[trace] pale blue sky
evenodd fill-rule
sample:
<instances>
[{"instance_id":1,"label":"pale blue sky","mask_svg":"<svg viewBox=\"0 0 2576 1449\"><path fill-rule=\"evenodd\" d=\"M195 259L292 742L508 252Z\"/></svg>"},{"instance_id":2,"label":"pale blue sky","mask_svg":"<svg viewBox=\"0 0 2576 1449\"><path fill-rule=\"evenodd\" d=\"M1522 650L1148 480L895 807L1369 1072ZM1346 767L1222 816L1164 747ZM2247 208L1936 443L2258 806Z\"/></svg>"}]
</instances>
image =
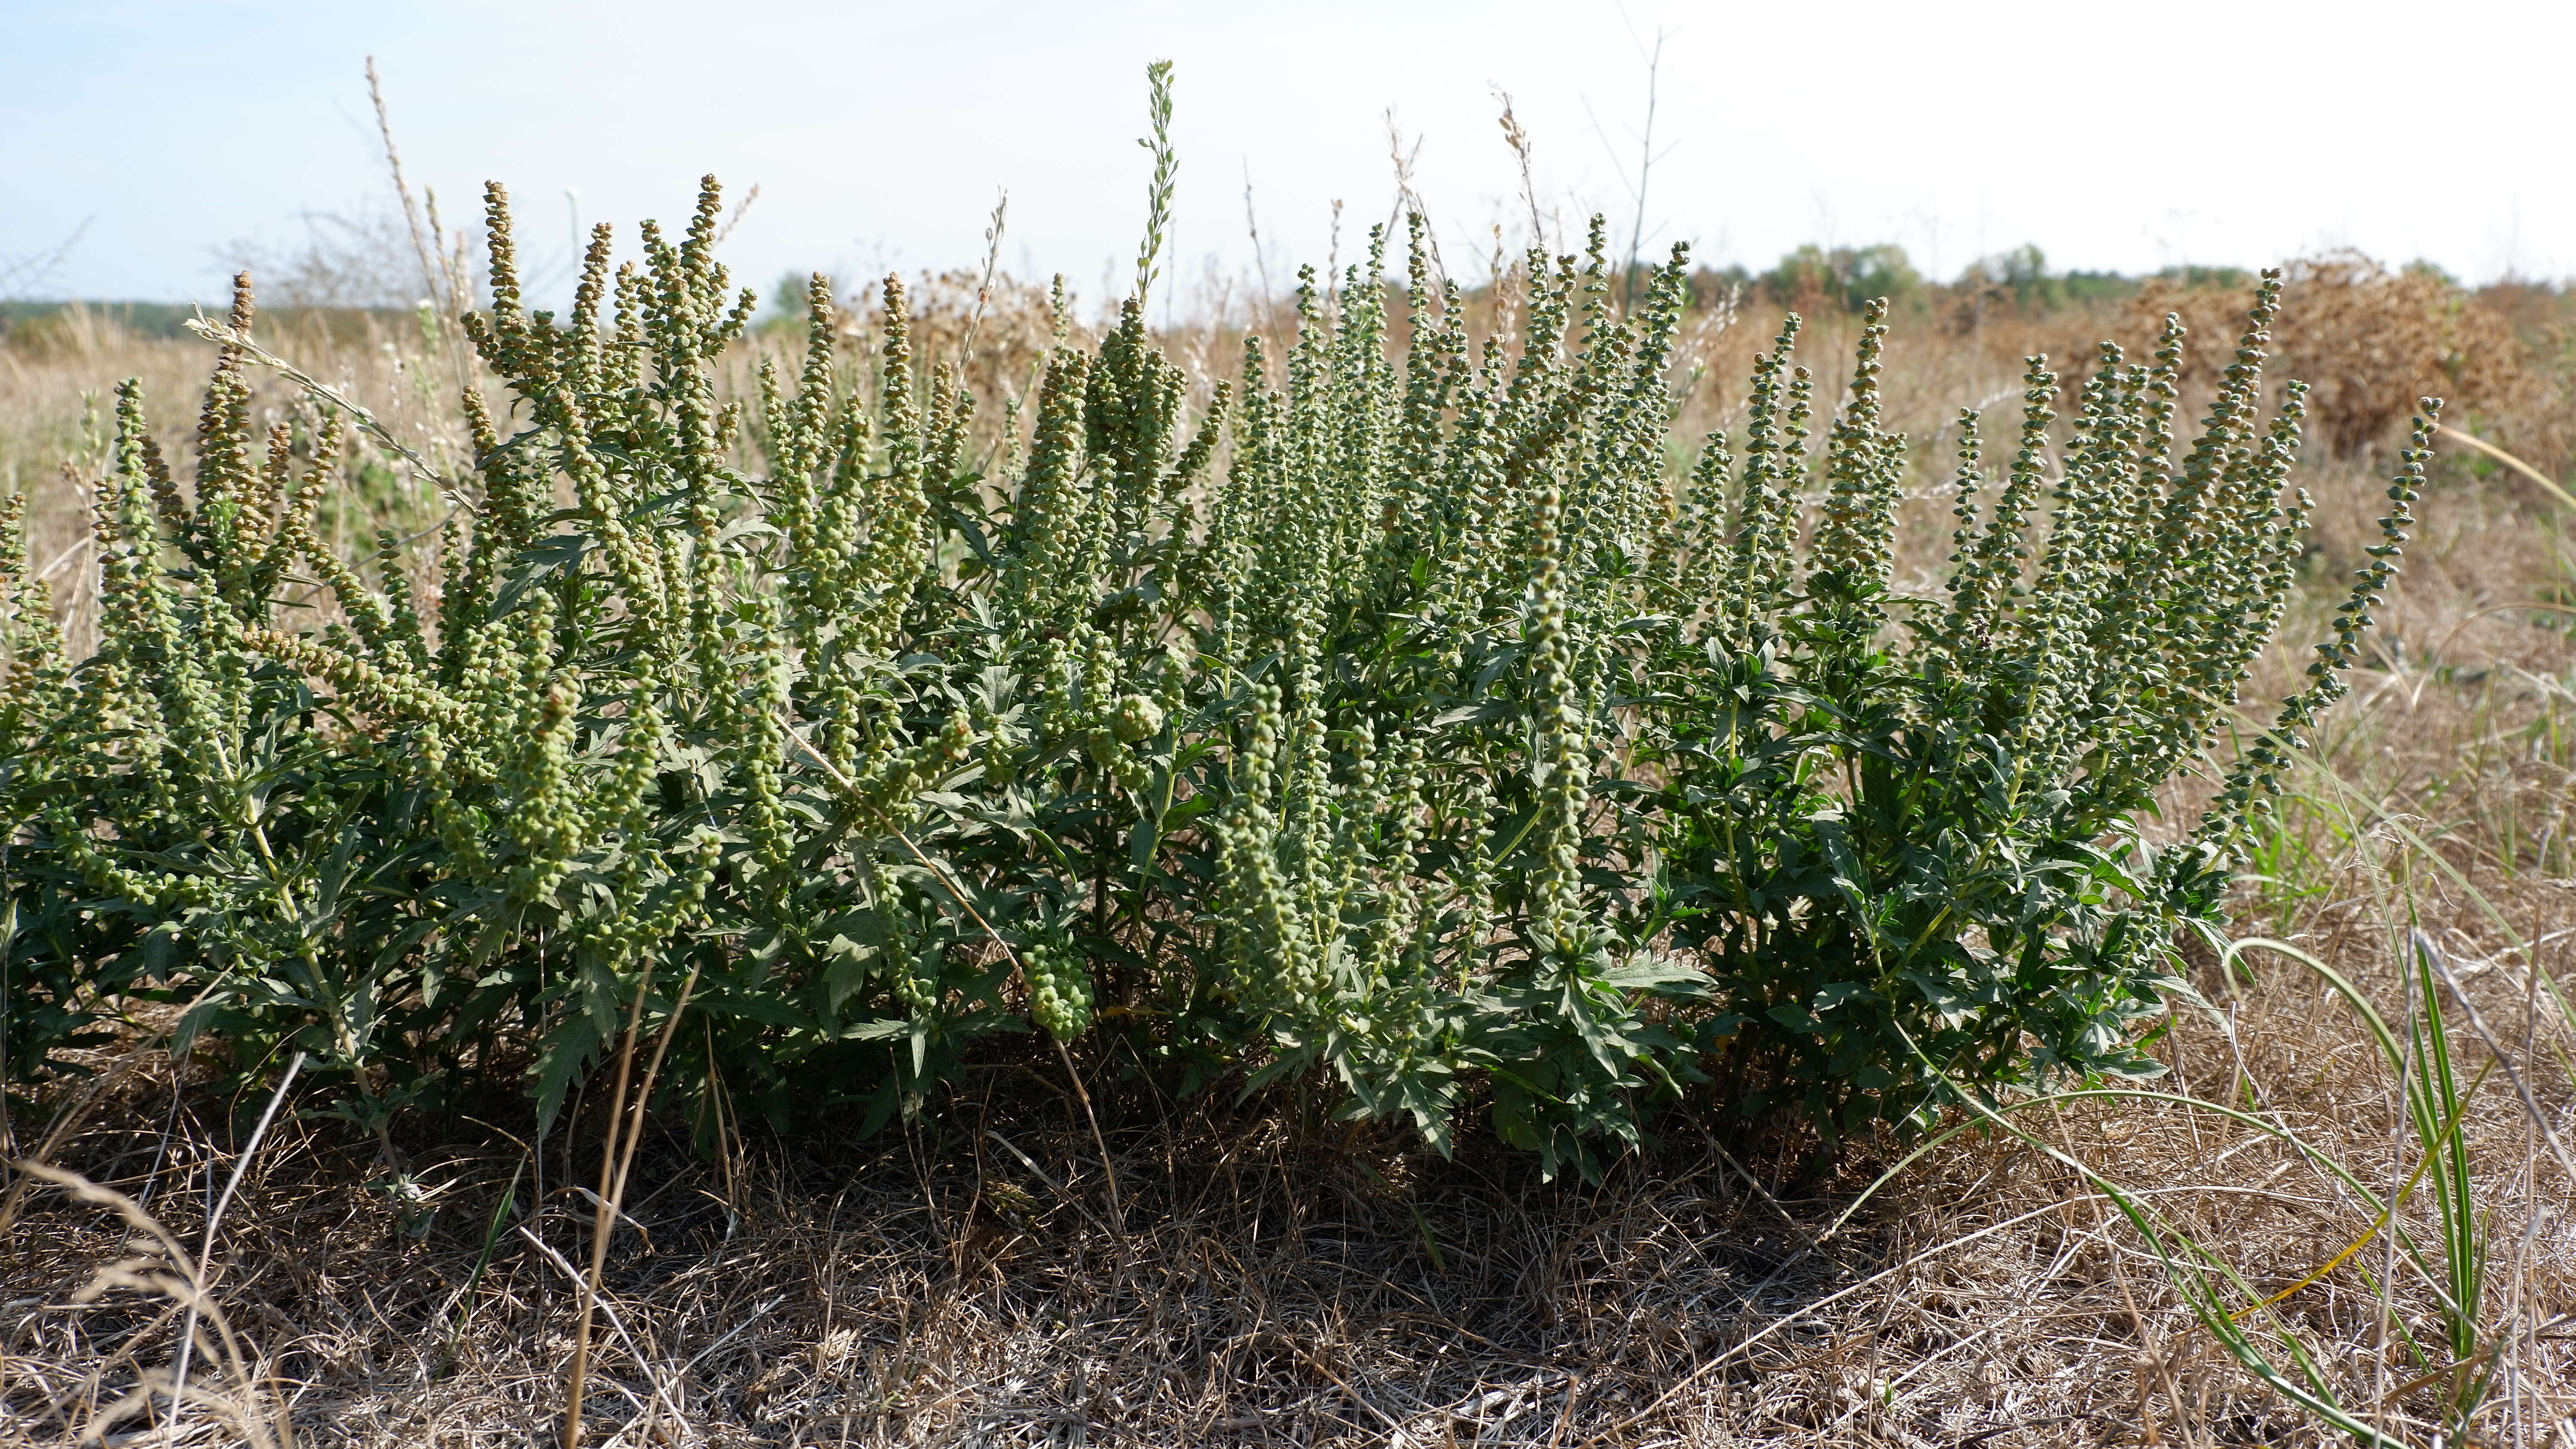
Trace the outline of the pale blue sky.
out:
<instances>
[{"instance_id":1,"label":"pale blue sky","mask_svg":"<svg viewBox=\"0 0 2576 1449\"><path fill-rule=\"evenodd\" d=\"M1242 4L1088 3L813 4L780 0L256 3L0 3L0 260L44 252L88 220L47 294L182 299L216 294L225 242L295 239L299 213L377 206L387 195L361 65L377 56L411 174L436 188L449 221L471 218L484 177L507 180L541 249L559 249L571 189L583 221L680 216L702 171L763 192L729 246L737 275L764 288L784 269L905 270L973 261L997 184L1012 195L1005 266L1029 275L1064 270L1087 297L1132 253L1143 206L1142 65L1164 55L1178 61L1178 274L1250 270L1243 195L1248 172L1272 274L1326 256L1333 199L1347 201L1345 254L1393 196L1384 111L1420 146L1417 178L1455 269L1524 212L1489 88L1509 89L1535 141L1540 187L1568 215L1601 206L1627 226L1646 71L1635 42L1668 32L1647 215L1649 246L1688 237L1707 259L1763 265L1798 242L1900 242L1925 269L1950 274L1980 253L2035 241L2060 265L2137 271L2177 262L2252 264L2341 243L2399 260L2423 255L2467 276L2576 274L2576 201L2563 72L2576 47L2576 6L2482 3L1730 4L1603 0Z\"/></svg>"}]
</instances>

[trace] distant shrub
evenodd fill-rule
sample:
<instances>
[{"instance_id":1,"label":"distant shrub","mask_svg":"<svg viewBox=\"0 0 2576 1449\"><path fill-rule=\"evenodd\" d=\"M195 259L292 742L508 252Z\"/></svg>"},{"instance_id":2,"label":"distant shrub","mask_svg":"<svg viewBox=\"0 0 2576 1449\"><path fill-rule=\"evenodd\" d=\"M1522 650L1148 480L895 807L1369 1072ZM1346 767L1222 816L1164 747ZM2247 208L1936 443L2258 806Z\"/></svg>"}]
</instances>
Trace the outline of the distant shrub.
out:
<instances>
[{"instance_id":1,"label":"distant shrub","mask_svg":"<svg viewBox=\"0 0 2576 1449\"><path fill-rule=\"evenodd\" d=\"M244 237L211 249L211 259L226 272L248 269L262 275L268 304L303 309L408 313L428 287L413 235L399 209L379 208L340 213L306 212L299 217L303 233L300 244L280 245Z\"/></svg>"},{"instance_id":2,"label":"distant shrub","mask_svg":"<svg viewBox=\"0 0 2576 1449\"><path fill-rule=\"evenodd\" d=\"M2275 347L2312 385L2309 405L2322 441L2334 452L2349 455L2387 439L2407 417L2419 395L2439 392L2470 422L2526 419L2545 410L2549 394L2545 379L2503 315L2484 306L2437 268L2419 264L2394 272L2358 252L2340 251L2297 260L2284 269L2294 314L2280 329ZM2185 275L2150 277L2130 303L2132 322L2148 326L2175 312L2194 325L2205 325L2233 305L2228 279ZM2188 385L2216 386L2219 367L2204 358L2184 376Z\"/></svg>"},{"instance_id":3,"label":"distant shrub","mask_svg":"<svg viewBox=\"0 0 2576 1449\"><path fill-rule=\"evenodd\" d=\"M242 1072L306 1050L365 1127L489 1072L525 1073L547 1117L635 1017L649 1035L685 1010L664 1074L696 1121L919 1109L948 1073L1033 1027L1181 1087L1323 1077L1353 1116L1407 1117L1442 1148L1469 1104L1553 1171L1638 1134L1646 1106L1704 1080L1746 1114L1801 1113L1829 1138L2070 1073L2153 1073L2139 1033L2174 997L2176 927L2216 912L2240 833L2283 759L2258 741L2193 832L2161 848L2141 828L2159 787L2204 752L2283 609L2308 505L2288 488L2305 396L2259 412L2270 281L2196 440L2177 434L2178 330L2143 364L2106 345L2057 446L2058 378L2034 360L2015 433L1990 454L1975 414L1960 417L1955 570L1943 599L1899 600L1888 584L1907 442L1879 426L1885 303L1869 305L1848 398L1824 419L1791 320L1757 366L1741 433L1704 439L1686 479L1668 476L1671 350L1688 278L1681 250L1621 316L1597 224L1587 259L1539 257L1515 339L1478 338L1416 244L1407 289L1304 275L1295 345L1274 358L1258 338L1203 407L1131 302L1096 347L1054 350L1027 429L991 458L967 446L976 398L916 346L902 287L889 279L878 355L846 356L828 284L812 282L803 365L724 397L714 366L756 312L713 257L720 209L711 181L682 236L644 228L642 265L617 266L599 228L568 315L525 309L504 195L489 193L491 307L469 331L500 392L464 396L475 457L422 588L397 537L351 561L314 529L353 420L255 422L251 293L236 296L183 486L128 384L99 498L101 648L68 659L10 514L0 545L0 806L9 1070L22 1082L144 1001L185 1005L177 1049L218 1039ZM2379 550L2282 728L2294 737L2334 695L2404 535L2423 429Z\"/></svg>"},{"instance_id":4,"label":"distant shrub","mask_svg":"<svg viewBox=\"0 0 2576 1449\"><path fill-rule=\"evenodd\" d=\"M2070 305L2123 298L2135 293L2139 282L2116 273L2077 270L2060 272L2051 268L2043 251L2032 243L1972 262L1946 291L1946 299L1955 317L1974 317L1995 306L2006 306L2024 311L2046 312Z\"/></svg>"},{"instance_id":5,"label":"distant shrub","mask_svg":"<svg viewBox=\"0 0 2576 1449\"><path fill-rule=\"evenodd\" d=\"M1914 301L1922 291L1922 281L1903 249L1892 244L1825 248L1808 243L1791 252L1758 280L1763 295L1778 305L1811 311L1828 306L1851 313L1863 312L1873 301L1885 300L1900 304Z\"/></svg>"}]
</instances>

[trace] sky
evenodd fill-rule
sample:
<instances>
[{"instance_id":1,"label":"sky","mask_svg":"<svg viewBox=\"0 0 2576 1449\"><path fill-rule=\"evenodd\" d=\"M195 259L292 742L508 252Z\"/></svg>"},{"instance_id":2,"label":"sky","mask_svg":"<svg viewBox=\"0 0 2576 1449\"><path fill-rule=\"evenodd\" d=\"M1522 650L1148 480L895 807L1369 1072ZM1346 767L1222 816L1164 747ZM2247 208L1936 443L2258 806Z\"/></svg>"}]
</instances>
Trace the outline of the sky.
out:
<instances>
[{"instance_id":1,"label":"sky","mask_svg":"<svg viewBox=\"0 0 2576 1449\"><path fill-rule=\"evenodd\" d=\"M1690 242L1701 260L1763 267L1798 244L1901 244L1925 273L1947 278L1978 256L2033 242L2059 267L2136 272L2177 264L2256 265L2345 245L2394 261L2426 258L2467 279L2576 277L2576 200L2562 68L2576 48L2576 6L2460 0L2441 6L2364 3L1686 3L1682 0L1396 0L813 3L779 0L276 3L0 2L0 274L29 296L185 301L214 298L243 245L291 248L313 215L381 212L392 198L363 72L375 56L405 167L452 223L473 221L487 177L510 186L532 271L563 263L578 225L683 219L703 172L759 195L727 242L736 277L767 289L783 272L822 269L844 279L976 263L997 196L1009 195L1001 265L1029 278L1059 272L1095 300L1125 283L1145 214L1145 64L1174 60L1180 176L1167 268L1181 297L1321 263L1350 255L1395 208L1392 124L1452 272L1480 270L1499 223L1518 246L1530 212L1496 118L1505 91L1530 138L1542 212L1576 236L1589 211L1610 215L1616 250Z\"/></svg>"}]
</instances>

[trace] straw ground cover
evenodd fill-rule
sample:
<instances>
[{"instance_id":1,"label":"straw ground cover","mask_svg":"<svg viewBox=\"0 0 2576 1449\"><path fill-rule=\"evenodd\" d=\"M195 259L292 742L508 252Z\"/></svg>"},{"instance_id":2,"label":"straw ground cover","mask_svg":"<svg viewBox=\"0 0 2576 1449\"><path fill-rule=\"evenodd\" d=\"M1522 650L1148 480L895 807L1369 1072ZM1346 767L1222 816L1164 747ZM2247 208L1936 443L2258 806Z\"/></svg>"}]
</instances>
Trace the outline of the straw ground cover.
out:
<instances>
[{"instance_id":1,"label":"straw ground cover","mask_svg":"<svg viewBox=\"0 0 2576 1449\"><path fill-rule=\"evenodd\" d=\"M973 1062L931 1113L852 1148L743 1128L710 1092L690 1144L656 1139L623 1201L598 1336L598 1432L735 1432L751 1442L935 1438L1629 1442L1728 1435L2260 1439L2310 1432L2549 1434L2565 1237L2541 1207L2562 1193L2563 1019L2546 967L2559 762L2557 632L2534 628L2557 583L2548 555L2508 549L2534 516L2500 486L2458 479L2434 490L2433 561L2388 608L2384 675L2319 738L2322 767L2262 851L2245 924L2327 964L2378 1010L2383 1035L2287 950L2208 959L2199 987L2225 1017L2185 1013L2155 1039L2172 1084L2020 1105L1986 1133L1941 1142L1861 1200L1899 1146L1865 1137L1828 1167L1794 1127L1673 1113L1646 1154L1604 1158L1596 1186L1537 1186L1534 1165L1472 1132L1452 1164L1392 1128L1328 1122L1329 1096L1165 1097L1156 1075L1095 1054L1068 1080L1037 1059ZM154 1288L223 1327L207 1347L242 1435L382 1437L520 1433L552 1411L587 1221L603 1218L579 1186L624 1088L574 1073L563 1127L536 1140L512 1099L452 1100L428 1121L368 1116L373 1139L293 1118L255 1155L260 1084L151 1076L148 1053L108 1042L106 1091L57 1097L41 1154L128 1193L171 1234L86 1304L64 1307L126 1220L99 1202L22 1194L12 1243L64 1290L20 1305L11 1405L35 1432L94 1422L103 1405L158 1412L139 1381L168 1333L134 1291ZM2016 392L2017 352L1927 329L1926 357L1892 375L1884 408L1938 437L1944 404ZM1931 582L1953 498L1920 481L1890 562L1900 582ZM2367 533L2332 532L2288 637L2314 637ZM381 458L353 536L436 509ZM2322 515L2367 528L2371 467L2329 463ZM388 354L411 377L466 367L432 317ZM441 472L440 436L371 401L382 427ZM349 400L400 379L306 362ZM1677 318L1682 347L1729 342L1722 312ZM71 499L39 501L37 557L52 560ZM1684 408L1723 416L1744 404L1696 381ZM2282 657L2257 686L2284 693L2298 660ZM758 339L717 363L745 383ZM222 1241L220 1279L184 1245ZM54 446L105 447L56 421ZM1197 337L1178 356L1226 355Z\"/></svg>"}]
</instances>

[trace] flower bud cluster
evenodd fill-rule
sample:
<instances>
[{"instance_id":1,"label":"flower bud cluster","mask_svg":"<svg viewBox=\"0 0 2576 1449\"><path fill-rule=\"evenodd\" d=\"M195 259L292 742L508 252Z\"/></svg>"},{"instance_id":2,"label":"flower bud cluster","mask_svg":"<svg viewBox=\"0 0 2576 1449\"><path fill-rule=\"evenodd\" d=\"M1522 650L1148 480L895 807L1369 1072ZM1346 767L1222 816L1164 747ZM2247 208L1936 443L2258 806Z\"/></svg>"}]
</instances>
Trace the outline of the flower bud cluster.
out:
<instances>
[{"instance_id":1,"label":"flower bud cluster","mask_svg":"<svg viewBox=\"0 0 2576 1449\"><path fill-rule=\"evenodd\" d=\"M1019 955L1026 976L1032 1020L1058 1042L1071 1042L1088 1030L1094 1015L1093 989L1089 971L1078 949L1069 940L1049 939L1029 944Z\"/></svg>"},{"instance_id":2,"label":"flower bud cluster","mask_svg":"<svg viewBox=\"0 0 2576 1449\"><path fill-rule=\"evenodd\" d=\"M2363 635L2377 622L2372 611L2385 606L2391 581L2399 571L2399 558L2414 523L2413 505L2420 500L2443 402L2435 397L2420 398L2408 448L2400 452L2400 468L2386 492L2391 511L2377 520L2382 539L2366 551L2370 561L2356 572L2350 593L2337 610L2331 638L2319 643L2307 672L2309 685L2283 702L2271 731L2251 744L2230 771L2219 796L2205 816L2197 834L2200 841L2231 852L2241 850L2250 824L2279 792L2279 779L2297 753L2305 748L2321 714L2350 691L2345 676L2357 660Z\"/></svg>"},{"instance_id":3,"label":"flower bud cluster","mask_svg":"<svg viewBox=\"0 0 2576 1449\"><path fill-rule=\"evenodd\" d=\"M34 566L24 522L27 503L25 493L13 490L0 504L0 698L17 707L22 718L36 714L45 706L38 704L39 693L49 697L61 688L65 646L61 627L54 618L50 585Z\"/></svg>"}]
</instances>

